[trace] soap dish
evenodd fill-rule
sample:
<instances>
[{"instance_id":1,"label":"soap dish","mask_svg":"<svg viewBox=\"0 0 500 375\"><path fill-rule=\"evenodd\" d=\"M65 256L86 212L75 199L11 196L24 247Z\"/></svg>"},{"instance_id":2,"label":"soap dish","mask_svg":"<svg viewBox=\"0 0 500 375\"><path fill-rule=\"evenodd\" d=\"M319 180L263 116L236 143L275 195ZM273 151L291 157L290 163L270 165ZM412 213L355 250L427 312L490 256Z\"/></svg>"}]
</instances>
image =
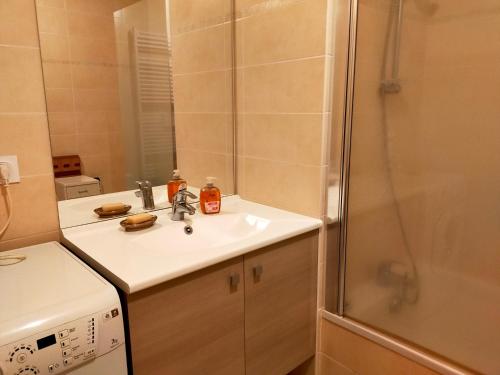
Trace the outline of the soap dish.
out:
<instances>
[{"instance_id":1,"label":"soap dish","mask_svg":"<svg viewBox=\"0 0 500 375\"><path fill-rule=\"evenodd\" d=\"M122 209L110 211L103 211L101 207L94 209L94 212L100 217L108 217L126 214L131 208L133 206L129 205L125 205Z\"/></svg>"},{"instance_id":2,"label":"soap dish","mask_svg":"<svg viewBox=\"0 0 500 375\"><path fill-rule=\"evenodd\" d=\"M141 223L133 224L129 224L127 223L127 219L121 221L120 224L125 230L126 231L135 231L145 229L150 227L154 225L155 221L157 220L157 216L152 214L152 218L149 220L145 221Z\"/></svg>"}]
</instances>

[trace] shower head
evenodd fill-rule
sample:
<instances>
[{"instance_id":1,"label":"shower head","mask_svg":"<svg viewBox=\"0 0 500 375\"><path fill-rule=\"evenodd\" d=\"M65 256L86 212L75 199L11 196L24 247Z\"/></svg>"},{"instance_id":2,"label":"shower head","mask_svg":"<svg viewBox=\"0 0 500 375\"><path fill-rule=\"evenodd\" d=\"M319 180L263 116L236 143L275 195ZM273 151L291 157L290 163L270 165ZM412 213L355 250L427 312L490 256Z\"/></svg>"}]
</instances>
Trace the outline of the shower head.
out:
<instances>
[{"instance_id":1,"label":"shower head","mask_svg":"<svg viewBox=\"0 0 500 375\"><path fill-rule=\"evenodd\" d=\"M415 3L418 10L425 14L429 16L434 16L439 8L439 6L436 1L430 0L415 0Z\"/></svg>"}]
</instances>

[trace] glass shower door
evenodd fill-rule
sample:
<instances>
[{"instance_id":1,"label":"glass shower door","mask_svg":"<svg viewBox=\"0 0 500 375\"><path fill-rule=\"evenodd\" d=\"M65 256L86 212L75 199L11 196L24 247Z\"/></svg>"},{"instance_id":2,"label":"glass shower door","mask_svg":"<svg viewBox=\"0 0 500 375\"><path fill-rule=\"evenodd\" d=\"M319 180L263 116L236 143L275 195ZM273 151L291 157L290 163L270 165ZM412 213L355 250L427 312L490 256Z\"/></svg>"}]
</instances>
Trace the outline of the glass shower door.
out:
<instances>
[{"instance_id":1,"label":"glass shower door","mask_svg":"<svg viewBox=\"0 0 500 375\"><path fill-rule=\"evenodd\" d=\"M358 0L354 88L350 134L346 228L344 240L346 261L342 306L344 315L415 344L468 368L487 374L500 373L498 345L500 338L500 8L498 1L413 0Z\"/></svg>"}]
</instances>

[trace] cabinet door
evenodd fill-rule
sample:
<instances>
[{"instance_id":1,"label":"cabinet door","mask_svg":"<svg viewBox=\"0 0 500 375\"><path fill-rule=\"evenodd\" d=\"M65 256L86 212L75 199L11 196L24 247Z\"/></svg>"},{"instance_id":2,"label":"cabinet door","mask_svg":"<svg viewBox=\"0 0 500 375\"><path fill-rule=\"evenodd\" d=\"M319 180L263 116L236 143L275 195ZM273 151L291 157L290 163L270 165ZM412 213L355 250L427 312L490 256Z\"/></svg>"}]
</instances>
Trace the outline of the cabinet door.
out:
<instances>
[{"instance_id":1,"label":"cabinet door","mask_svg":"<svg viewBox=\"0 0 500 375\"><path fill-rule=\"evenodd\" d=\"M244 258L245 280L245 339L246 375L284 375L315 354L315 342L317 303L317 258L318 232L314 231L252 253Z\"/></svg>"},{"instance_id":2,"label":"cabinet door","mask_svg":"<svg viewBox=\"0 0 500 375\"><path fill-rule=\"evenodd\" d=\"M233 375L244 374L244 298L242 257L235 259L137 293L127 297L132 360L135 375L177 375L224 374Z\"/></svg>"}]
</instances>

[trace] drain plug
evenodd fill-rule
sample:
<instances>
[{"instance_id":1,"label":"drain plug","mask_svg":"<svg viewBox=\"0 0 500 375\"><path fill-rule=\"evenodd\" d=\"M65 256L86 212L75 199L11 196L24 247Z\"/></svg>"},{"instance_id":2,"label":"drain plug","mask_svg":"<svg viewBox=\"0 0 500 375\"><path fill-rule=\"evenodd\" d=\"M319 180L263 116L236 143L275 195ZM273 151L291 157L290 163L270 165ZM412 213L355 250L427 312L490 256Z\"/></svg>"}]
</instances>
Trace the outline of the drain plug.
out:
<instances>
[{"instance_id":1,"label":"drain plug","mask_svg":"<svg viewBox=\"0 0 500 375\"><path fill-rule=\"evenodd\" d=\"M187 225L184 227L184 231L187 235L191 235L193 233L193 229L191 225Z\"/></svg>"}]
</instances>

